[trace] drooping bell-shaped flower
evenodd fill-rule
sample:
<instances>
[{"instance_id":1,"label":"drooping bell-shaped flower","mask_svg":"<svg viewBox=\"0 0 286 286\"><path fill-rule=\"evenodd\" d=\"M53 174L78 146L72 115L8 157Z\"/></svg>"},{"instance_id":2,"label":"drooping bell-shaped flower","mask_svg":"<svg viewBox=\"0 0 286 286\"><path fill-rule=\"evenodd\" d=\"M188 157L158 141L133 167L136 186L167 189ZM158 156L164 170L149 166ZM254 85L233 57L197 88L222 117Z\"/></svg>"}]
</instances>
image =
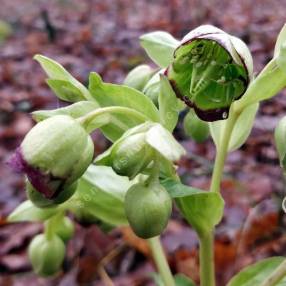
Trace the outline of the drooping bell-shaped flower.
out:
<instances>
[{"instance_id":1,"label":"drooping bell-shaped flower","mask_svg":"<svg viewBox=\"0 0 286 286\"><path fill-rule=\"evenodd\" d=\"M10 161L10 165L15 169L26 174L27 178L33 187L47 199L55 199L59 196L60 192L80 178L92 161L94 150L92 139L78 121L69 116L62 115L58 115L47 119L39 123L34 127L28 133Z\"/></svg>"},{"instance_id":2,"label":"drooping bell-shaped flower","mask_svg":"<svg viewBox=\"0 0 286 286\"><path fill-rule=\"evenodd\" d=\"M31 242L29 246L28 252L30 261L34 270L36 274L41 276L46 277L54 275L60 271L62 263L63 263L65 254L65 247L64 243L57 235L53 235L49 240L44 234L40 234L35 236Z\"/></svg>"},{"instance_id":3,"label":"drooping bell-shaped flower","mask_svg":"<svg viewBox=\"0 0 286 286\"><path fill-rule=\"evenodd\" d=\"M174 53L174 59L165 72L177 96L185 102L188 106L193 107L197 115L203 120L208 121L212 121L224 119L228 117L229 108L233 101L238 99L244 94L253 75L253 65L251 55L246 45L240 40L211 25L205 25L197 28L190 32L182 39L181 43Z\"/></svg>"},{"instance_id":4,"label":"drooping bell-shaped flower","mask_svg":"<svg viewBox=\"0 0 286 286\"><path fill-rule=\"evenodd\" d=\"M166 227L171 214L172 208L172 200L166 189L157 181L153 181L152 183L148 184L142 183L138 183L134 185L127 191L125 199L125 210L128 221L131 227L138 237L145 238L145 239L157 236L161 234Z\"/></svg>"}]
</instances>

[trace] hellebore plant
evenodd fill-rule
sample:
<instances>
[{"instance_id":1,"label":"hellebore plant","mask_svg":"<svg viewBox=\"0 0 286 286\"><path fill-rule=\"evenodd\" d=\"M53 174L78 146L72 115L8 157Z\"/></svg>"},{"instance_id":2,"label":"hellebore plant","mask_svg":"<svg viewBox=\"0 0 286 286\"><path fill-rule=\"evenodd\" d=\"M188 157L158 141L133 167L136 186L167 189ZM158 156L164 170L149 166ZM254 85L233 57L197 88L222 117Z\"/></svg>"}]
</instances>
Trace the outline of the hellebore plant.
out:
<instances>
[{"instance_id":1,"label":"hellebore plant","mask_svg":"<svg viewBox=\"0 0 286 286\"><path fill-rule=\"evenodd\" d=\"M60 271L65 254L65 245L74 234L74 225L67 215L71 213L79 222L98 223L110 228L129 224L136 235L148 241L159 273L155 280L158 285L172 286L177 285L195 285L191 280L181 274L173 276L168 265L159 237L166 227L172 211L172 200L176 204L182 215L197 233L200 245L200 286L215 286L215 272L213 244L215 227L223 217L224 201L220 194L220 186L225 160L228 153L237 149L246 141L251 131L260 101L271 98L286 86L286 26L281 30L276 43L274 56L257 77L253 76L252 57L246 45L240 40L213 26L205 25L190 32L180 42L165 32L158 31L143 35L140 39L141 45L158 67L154 69L145 64L134 68L127 76L122 86L103 82L98 73L90 72L88 88L75 79L58 63L44 56L34 56L48 75L47 83L59 99L73 104L56 110L36 111L32 115L37 124L26 136L10 161L12 167L26 175L26 189L28 200L22 203L9 217L10 222L29 221L43 221L45 226L44 233L36 236L29 246L29 257L34 270L38 275L51 276ZM182 184L176 170L176 163L186 152L171 134L178 123L179 113L188 108L183 124L186 134L197 142L203 142L211 135L216 147L216 156L209 192ZM245 268L228 282L228 286L269 286L286 284L286 260L282 257L272 257ZM275 132L275 138L282 169L286 171L286 119L282 118ZM113 145L103 153L94 155L93 145L90 135L97 128Z\"/></svg>"}]
</instances>

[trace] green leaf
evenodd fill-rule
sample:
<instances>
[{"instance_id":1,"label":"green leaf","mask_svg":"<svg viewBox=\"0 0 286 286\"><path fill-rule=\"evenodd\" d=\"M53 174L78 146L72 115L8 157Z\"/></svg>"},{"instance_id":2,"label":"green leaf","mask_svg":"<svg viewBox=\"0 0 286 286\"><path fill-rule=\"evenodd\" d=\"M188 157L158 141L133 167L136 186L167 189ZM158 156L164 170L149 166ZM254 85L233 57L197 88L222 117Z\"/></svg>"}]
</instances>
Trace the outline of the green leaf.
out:
<instances>
[{"instance_id":1,"label":"green leaf","mask_svg":"<svg viewBox=\"0 0 286 286\"><path fill-rule=\"evenodd\" d=\"M283 257L271 257L258 262L245 268L231 279L227 285L228 286L260 286L265 279L277 269L277 267L286 259ZM281 281L276 284L276 286L284 286L286 283L286 277L284 277Z\"/></svg>"},{"instance_id":2,"label":"green leaf","mask_svg":"<svg viewBox=\"0 0 286 286\"><path fill-rule=\"evenodd\" d=\"M240 99L235 102L235 110L242 110L246 107L250 105L264 100L269 99L276 95L286 86L286 72L285 68L286 60L286 48L281 50L284 53L279 53L279 57L271 60L264 68L260 73L250 84L247 89L245 93Z\"/></svg>"},{"instance_id":3,"label":"green leaf","mask_svg":"<svg viewBox=\"0 0 286 286\"><path fill-rule=\"evenodd\" d=\"M161 74L160 80L160 84L159 105L159 109L161 124L167 129L172 132L176 125L178 121L179 112L178 109L178 101L176 95L173 90L166 76L162 75Z\"/></svg>"},{"instance_id":4,"label":"green leaf","mask_svg":"<svg viewBox=\"0 0 286 286\"><path fill-rule=\"evenodd\" d=\"M281 47L282 47L282 45L286 43L286 25L285 23L281 30L277 38L274 51L274 57L277 57L279 55Z\"/></svg>"},{"instance_id":5,"label":"green leaf","mask_svg":"<svg viewBox=\"0 0 286 286\"><path fill-rule=\"evenodd\" d=\"M70 102L75 102L84 99L89 100L93 100L89 92L86 87L77 80L58 63L51 59L42 55L34 55L34 59L39 62L42 67L50 79L51 80L47 80L48 85L52 88L55 93L60 99Z\"/></svg>"},{"instance_id":6,"label":"green leaf","mask_svg":"<svg viewBox=\"0 0 286 286\"><path fill-rule=\"evenodd\" d=\"M68 81L61 80L55 79L47 79L46 81L48 85L57 96L58 97L62 100L69 102L74 102L83 100L87 100L86 99L79 88L78 88Z\"/></svg>"},{"instance_id":7,"label":"green leaf","mask_svg":"<svg viewBox=\"0 0 286 286\"><path fill-rule=\"evenodd\" d=\"M231 152L240 148L245 142L249 136L253 127L254 122L257 111L259 107L259 103L256 103L246 107L239 116L232 132L231 138L228 147L228 151ZM223 131L225 127L227 120L220 120L222 121L217 121L209 123L211 134L217 148L219 148L220 141L223 135Z\"/></svg>"},{"instance_id":8,"label":"green leaf","mask_svg":"<svg viewBox=\"0 0 286 286\"><path fill-rule=\"evenodd\" d=\"M48 219L57 213L57 207L39 208L35 207L31 201L27 200L20 204L8 217L8 222L14 222L35 221L44 221Z\"/></svg>"},{"instance_id":9,"label":"green leaf","mask_svg":"<svg viewBox=\"0 0 286 286\"><path fill-rule=\"evenodd\" d=\"M174 277L175 285L178 286L195 286L195 284L190 278L183 274L176 274ZM165 286L159 274L157 273L151 273L151 277L152 277L156 285L157 286Z\"/></svg>"},{"instance_id":10,"label":"green leaf","mask_svg":"<svg viewBox=\"0 0 286 286\"><path fill-rule=\"evenodd\" d=\"M190 278L183 274L176 274L174 277L176 286L195 286L195 284Z\"/></svg>"},{"instance_id":11,"label":"green leaf","mask_svg":"<svg viewBox=\"0 0 286 286\"><path fill-rule=\"evenodd\" d=\"M179 41L174 38L173 36L166 32L160 31L157 31L145 34L140 37L140 43L142 47L143 47L150 58L159 66L163 68L168 66L171 62L173 58L173 54L175 49L178 45Z\"/></svg>"},{"instance_id":12,"label":"green leaf","mask_svg":"<svg viewBox=\"0 0 286 286\"><path fill-rule=\"evenodd\" d=\"M85 115L90 112L99 108L98 104L96 102L86 101L80 101L78 102L73 104L66 107L56 109L52 110L42 110L36 111L32 113L33 119L38 122L46 119L53 116L58 115L66 115L70 116L74 118L78 118Z\"/></svg>"},{"instance_id":13,"label":"green leaf","mask_svg":"<svg viewBox=\"0 0 286 286\"><path fill-rule=\"evenodd\" d=\"M149 121L159 122L160 120L158 111L156 107L150 99L146 97L143 93L127 86L122 86L103 82L98 74L91 72L89 80L89 89L92 95L101 107L114 106L121 106L130 108L135 110L141 113L151 120ZM111 117L111 123L103 127L102 130L105 136L113 142L119 138L125 131L143 122L136 118L121 114L112 114Z\"/></svg>"},{"instance_id":14,"label":"green leaf","mask_svg":"<svg viewBox=\"0 0 286 286\"><path fill-rule=\"evenodd\" d=\"M174 198L180 210L185 218L200 235L206 233L221 221L223 214L224 205L224 201L219 193L211 192L207 192L196 188L190 187L175 181L171 179L164 180L162 183L169 193L172 198Z\"/></svg>"},{"instance_id":15,"label":"green leaf","mask_svg":"<svg viewBox=\"0 0 286 286\"><path fill-rule=\"evenodd\" d=\"M87 221L91 223L95 222L99 219L111 225L123 225L127 224L124 207L124 199L126 191L130 188L133 183L129 181L127 177L118 176L110 167L91 165L87 170L79 182L78 188L74 196L68 201L67 206L76 216L79 220Z\"/></svg>"}]
</instances>

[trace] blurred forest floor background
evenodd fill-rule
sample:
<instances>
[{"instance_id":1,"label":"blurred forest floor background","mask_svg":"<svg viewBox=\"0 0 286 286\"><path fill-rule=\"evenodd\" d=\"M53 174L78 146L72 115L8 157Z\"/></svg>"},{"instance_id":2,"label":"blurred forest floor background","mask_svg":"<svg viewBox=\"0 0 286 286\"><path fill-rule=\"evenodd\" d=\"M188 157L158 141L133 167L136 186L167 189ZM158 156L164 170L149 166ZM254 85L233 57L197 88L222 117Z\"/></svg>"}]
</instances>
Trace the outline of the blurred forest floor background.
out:
<instances>
[{"instance_id":1,"label":"blurred forest floor background","mask_svg":"<svg viewBox=\"0 0 286 286\"><path fill-rule=\"evenodd\" d=\"M154 285L149 275L154 269L148 248L144 242L134 237L128 229L116 230L107 235L95 226L77 226L76 235L69 244L67 257L63 273L55 279L44 280L35 276L31 271L26 254L26 248L31 238L42 229L39 224L25 224L5 225L5 218L25 197L23 177L12 172L5 163L33 124L29 111L53 108L60 105L45 83L45 75L33 58L34 54L39 53L49 56L60 62L78 79L86 83L89 71L99 72L105 81L120 83L130 68L146 61L147 57L139 45L138 37L143 33L155 30L166 30L179 39L190 30L201 24L209 23L241 38L249 45L254 57L255 71L259 72L264 65L272 56L276 37L286 19L286 1L248 0L234 1L218 0L172 0L168 1L128 0L87 0L83 1L69 0L38 1L34 0L0 0L0 109L0 215L1 219L0 236L0 285L103 285L108 279L106 272L112 278L116 286ZM274 255L286 255L286 216L280 208L285 192L285 187L273 140L273 130L278 120L286 113L286 91L269 101L263 102L250 137L240 150L230 154L226 166L222 189L226 204L224 219L217 229L215 248L218 286L224 285L232 275L244 266L262 258ZM198 282L198 242L194 233L175 210L174 215L162 239L173 271L184 273ZM179 124L175 134L188 151L188 156L181 161L179 171L185 183L208 189L215 151L211 138L205 143L199 145L186 138ZM94 136L96 153L102 152L109 143L97 132Z\"/></svg>"}]
</instances>

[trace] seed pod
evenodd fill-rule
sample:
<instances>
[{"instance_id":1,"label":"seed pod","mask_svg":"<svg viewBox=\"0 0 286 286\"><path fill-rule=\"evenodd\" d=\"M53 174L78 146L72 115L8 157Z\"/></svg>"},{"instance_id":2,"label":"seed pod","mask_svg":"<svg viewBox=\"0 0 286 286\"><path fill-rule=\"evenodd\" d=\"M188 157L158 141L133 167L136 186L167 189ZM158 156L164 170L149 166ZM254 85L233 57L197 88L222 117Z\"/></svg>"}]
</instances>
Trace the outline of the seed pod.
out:
<instances>
[{"instance_id":1,"label":"seed pod","mask_svg":"<svg viewBox=\"0 0 286 286\"><path fill-rule=\"evenodd\" d=\"M154 150L149 146L151 145L146 144L145 137L145 133L139 133L127 137L113 150L111 155L112 159L112 167L115 172L120 175L127 176L130 178L132 178L145 169L153 159Z\"/></svg>"},{"instance_id":2,"label":"seed pod","mask_svg":"<svg viewBox=\"0 0 286 286\"><path fill-rule=\"evenodd\" d=\"M209 128L208 123L204 121L197 117L197 116L193 110L190 110L186 116L185 116L183 124L186 135L190 137L195 141L199 143L204 142L209 136Z\"/></svg>"},{"instance_id":3,"label":"seed pod","mask_svg":"<svg viewBox=\"0 0 286 286\"><path fill-rule=\"evenodd\" d=\"M193 107L197 115L203 120L208 121L212 121L224 119L228 117L229 108L233 101L238 99L244 94L253 75L253 65L251 55L246 45L239 39L230 35L215 27L208 25L203 25L192 31L183 38L180 45L174 52L174 59L172 63L165 72L177 96L185 102L188 106Z\"/></svg>"},{"instance_id":4,"label":"seed pod","mask_svg":"<svg viewBox=\"0 0 286 286\"><path fill-rule=\"evenodd\" d=\"M63 217L63 218L59 223L58 221L57 225L55 229L55 232L65 243L73 237L75 229L74 226L73 222L67 217Z\"/></svg>"},{"instance_id":5,"label":"seed pod","mask_svg":"<svg viewBox=\"0 0 286 286\"><path fill-rule=\"evenodd\" d=\"M35 236L29 246L28 253L30 261L35 272L37 274L44 277L51 276L57 273L60 269L64 259L65 253L65 246L63 242L57 235L53 235L51 239L47 239L43 233L39 235Z\"/></svg>"},{"instance_id":6,"label":"seed pod","mask_svg":"<svg viewBox=\"0 0 286 286\"><path fill-rule=\"evenodd\" d=\"M82 126L74 119L68 116L62 115L57 115L40 122L33 128L29 132L24 139L21 145L16 152L10 163L15 169L26 174L29 181L37 191L41 193L46 199L55 199L64 188L64 186L70 185L81 177L92 161L94 149L92 139Z\"/></svg>"},{"instance_id":7,"label":"seed pod","mask_svg":"<svg viewBox=\"0 0 286 286\"><path fill-rule=\"evenodd\" d=\"M150 66L146 65L139 65L130 71L124 81L124 84L128 86L136 89L140 91L142 91L144 87L154 73L154 71Z\"/></svg>"},{"instance_id":8,"label":"seed pod","mask_svg":"<svg viewBox=\"0 0 286 286\"><path fill-rule=\"evenodd\" d=\"M131 227L137 236L145 239L153 237L159 235L163 232L166 227L171 213L172 207L172 201L166 189L157 182L153 182L148 185L143 184L139 183L134 185L127 191L125 199L125 210L127 218Z\"/></svg>"},{"instance_id":9,"label":"seed pod","mask_svg":"<svg viewBox=\"0 0 286 286\"><path fill-rule=\"evenodd\" d=\"M28 199L31 200L34 205L40 208L50 207L56 205L61 204L66 201L75 193L77 186L77 182L67 186L63 186L61 190L59 190L59 194L56 198L52 199L50 199L46 198L43 194L37 191L31 184L27 179L26 181L26 191Z\"/></svg>"}]
</instances>

